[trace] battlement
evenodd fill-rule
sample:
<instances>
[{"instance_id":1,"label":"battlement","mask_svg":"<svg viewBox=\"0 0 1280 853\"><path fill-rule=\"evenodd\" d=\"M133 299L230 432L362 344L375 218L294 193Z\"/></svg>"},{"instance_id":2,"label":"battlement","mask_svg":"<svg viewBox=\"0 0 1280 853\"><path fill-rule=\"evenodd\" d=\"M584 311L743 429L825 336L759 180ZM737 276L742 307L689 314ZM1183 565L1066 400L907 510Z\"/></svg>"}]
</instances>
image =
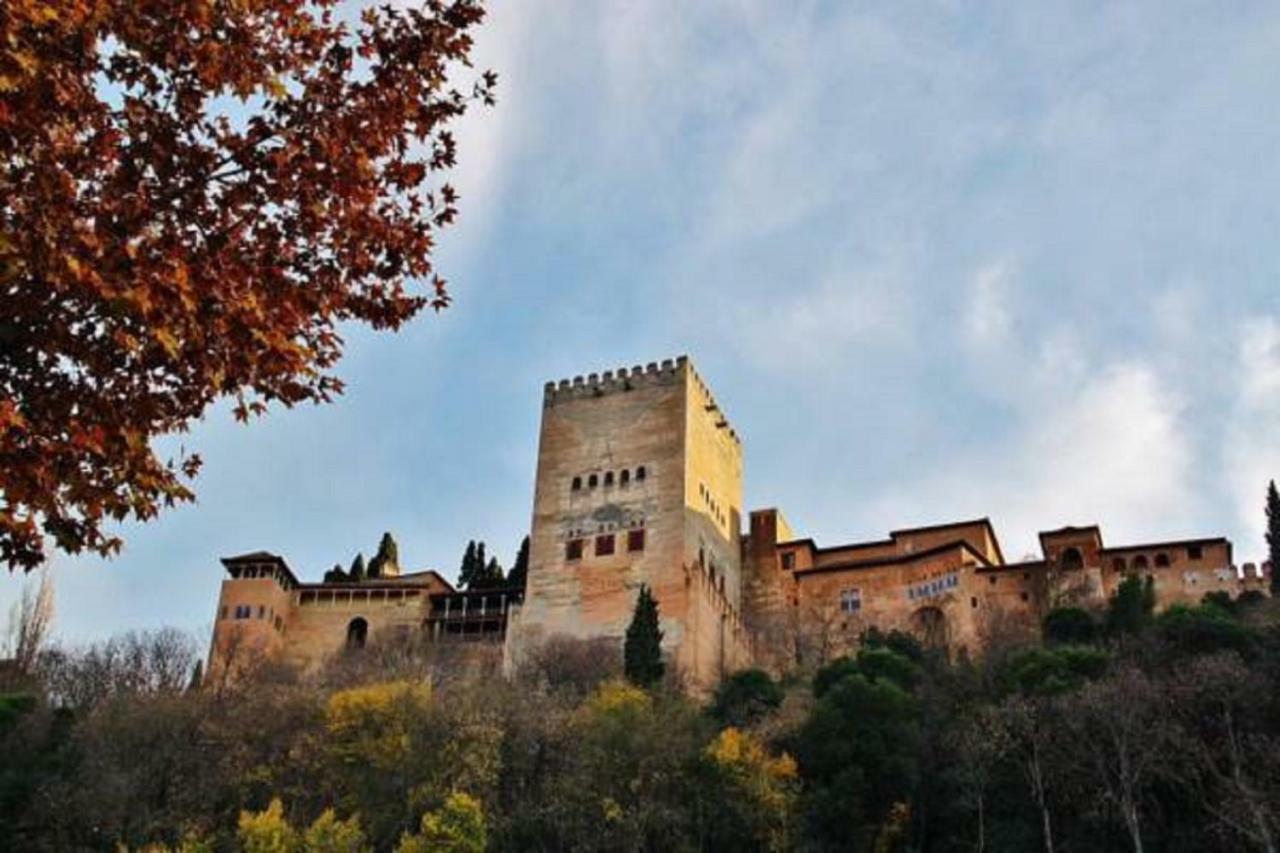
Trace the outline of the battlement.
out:
<instances>
[{"instance_id":1,"label":"battlement","mask_svg":"<svg viewBox=\"0 0 1280 853\"><path fill-rule=\"evenodd\" d=\"M726 430L731 439L740 446L741 439L729 422L705 382L693 368L687 356L681 354L677 358L617 369L546 382L544 386L544 405L552 405L563 401L603 396L614 393L630 391L649 385L667 384L677 379L682 371L686 371L698 391L704 411L718 417L717 426Z\"/></svg>"}]
</instances>

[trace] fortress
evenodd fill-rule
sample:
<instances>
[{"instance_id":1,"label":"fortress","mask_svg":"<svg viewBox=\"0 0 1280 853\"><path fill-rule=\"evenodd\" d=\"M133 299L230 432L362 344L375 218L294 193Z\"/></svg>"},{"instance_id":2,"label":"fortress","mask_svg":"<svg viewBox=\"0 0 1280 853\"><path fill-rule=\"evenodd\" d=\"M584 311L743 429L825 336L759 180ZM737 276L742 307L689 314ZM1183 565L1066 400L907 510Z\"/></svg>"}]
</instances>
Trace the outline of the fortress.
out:
<instances>
[{"instance_id":1,"label":"fortress","mask_svg":"<svg viewBox=\"0 0 1280 853\"><path fill-rule=\"evenodd\" d=\"M756 664L777 671L826 659L851 647L866 628L909 630L928 644L973 654L1002 630L1033 630L1048 608L1066 603L1100 607L1129 574L1151 579L1159 608L1200 602L1207 592L1266 591L1269 566L1234 566L1231 542L1220 537L1106 546L1098 526L1066 527L1040 533L1041 556L1017 564L1006 562L991 522L982 519L895 530L882 539L825 547L794 532L778 509L752 510L743 529L743 444L707 385L687 358L683 358L567 379L545 385L532 518L530 559L525 590L458 591L434 570L405 574L394 563L360 583L302 583L281 557L263 551L226 559L208 671L228 671L247 652L306 669L376 633L425 632L433 641L500 643L507 667L517 667L536 647L554 637L622 639L641 585L650 586L660 606L665 654L695 689L705 689L735 670Z\"/></svg>"}]
</instances>

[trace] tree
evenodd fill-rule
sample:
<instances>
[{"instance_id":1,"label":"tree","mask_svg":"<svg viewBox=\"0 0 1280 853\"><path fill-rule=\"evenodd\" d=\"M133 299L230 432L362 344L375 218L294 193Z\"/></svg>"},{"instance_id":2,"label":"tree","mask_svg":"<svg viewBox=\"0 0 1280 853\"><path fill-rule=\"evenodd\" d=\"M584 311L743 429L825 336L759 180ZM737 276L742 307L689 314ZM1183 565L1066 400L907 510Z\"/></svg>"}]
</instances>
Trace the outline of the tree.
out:
<instances>
[{"instance_id":1,"label":"tree","mask_svg":"<svg viewBox=\"0 0 1280 853\"><path fill-rule=\"evenodd\" d=\"M421 821L420 832L415 835L404 835L397 849L397 853L483 853L486 847L486 830L482 806L476 799L463 792L455 792L448 797L441 808L424 814Z\"/></svg>"},{"instance_id":2,"label":"tree","mask_svg":"<svg viewBox=\"0 0 1280 853\"><path fill-rule=\"evenodd\" d=\"M497 589L503 587L506 582L505 574L503 569L496 557L491 557L485 567L477 583L472 586L476 589Z\"/></svg>"},{"instance_id":3,"label":"tree","mask_svg":"<svg viewBox=\"0 0 1280 853\"><path fill-rule=\"evenodd\" d=\"M1273 597L1280 598L1280 493L1277 489L1276 483L1273 479L1269 484L1267 492L1266 507L1267 526L1266 539L1268 546L1268 556L1271 567L1270 582L1270 591Z\"/></svg>"},{"instance_id":4,"label":"tree","mask_svg":"<svg viewBox=\"0 0 1280 853\"><path fill-rule=\"evenodd\" d=\"M348 572L348 579L353 582L359 582L364 580L366 576L366 572L365 561L362 553L358 553L353 560Z\"/></svg>"},{"instance_id":5,"label":"tree","mask_svg":"<svg viewBox=\"0 0 1280 853\"><path fill-rule=\"evenodd\" d=\"M33 586L29 580L24 583L20 598L11 605L5 636L0 639L0 654L13 660L19 673L24 676L32 675L47 640L54 613L54 589L51 575L46 571L40 575L38 584Z\"/></svg>"},{"instance_id":6,"label":"tree","mask_svg":"<svg viewBox=\"0 0 1280 853\"><path fill-rule=\"evenodd\" d=\"M778 708L784 699L784 691L765 670L754 668L736 672L722 682L716 690L710 709L712 716L723 725L742 727L754 723Z\"/></svg>"},{"instance_id":7,"label":"tree","mask_svg":"<svg viewBox=\"0 0 1280 853\"><path fill-rule=\"evenodd\" d=\"M350 580L346 572L344 572L339 564L335 563L332 569L328 570L323 577L323 583L344 583Z\"/></svg>"},{"instance_id":8,"label":"tree","mask_svg":"<svg viewBox=\"0 0 1280 853\"><path fill-rule=\"evenodd\" d=\"M1097 635L1097 626L1093 617L1088 611L1077 607L1060 607L1049 611L1043 619L1043 637L1046 645L1086 645L1095 642Z\"/></svg>"},{"instance_id":9,"label":"tree","mask_svg":"<svg viewBox=\"0 0 1280 853\"><path fill-rule=\"evenodd\" d=\"M624 645L624 672L628 680L639 686L651 686L661 680L665 669L661 649L663 633L660 629L658 606L647 586L642 585L633 612L633 617L626 633Z\"/></svg>"},{"instance_id":10,"label":"tree","mask_svg":"<svg viewBox=\"0 0 1280 853\"><path fill-rule=\"evenodd\" d=\"M516 557L511 569L507 574L506 585L512 589L523 592L527 584L527 577L530 549L530 537L526 535L522 540Z\"/></svg>"},{"instance_id":11,"label":"tree","mask_svg":"<svg viewBox=\"0 0 1280 853\"><path fill-rule=\"evenodd\" d=\"M1123 579L1109 602L1106 618L1107 629L1114 635L1139 633L1150 620L1153 604L1153 585L1149 579L1145 582L1135 574Z\"/></svg>"},{"instance_id":12,"label":"tree","mask_svg":"<svg viewBox=\"0 0 1280 853\"><path fill-rule=\"evenodd\" d=\"M229 398L240 421L265 412L270 403L329 402L343 387L332 371L343 351L337 325L354 320L392 331L427 307L445 308L450 295L432 260L437 232L455 220L457 195L441 177L457 160L450 125L476 100L491 104L497 77L488 71L460 90L454 69L465 66L484 11L479 0L432 0L421 8L367 7L355 22L333 12L338 0L261 0L253 3L161 2L47 4L38 0L7 0L0 21L0 490L0 556L11 569L31 569L45 561L45 536L64 552L118 553L123 541L103 525L128 519L149 520L163 507L190 500L201 459L183 448L168 460L152 444L158 438L183 432L216 401Z\"/></svg>"},{"instance_id":13,"label":"tree","mask_svg":"<svg viewBox=\"0 0 1280 853\"><path fill-rule=\"evenodd\" d=\"M458 575L458 588L463 589L469 588L482 568L477 562L477 548L475 540L469 541L463 556Z\"/></svg>"},{"instance_id":14,"label":"tree","mask_svg":"<svg viewBox=\"0 0 1280 853\"><path fill-rule=\"evenodd\" d=\"M384 532L379 544L377 552L370 562L368 568L368 576L370 579L399 574L398 551L398 546L390 532Z\"/></svg>"}]
</instances>

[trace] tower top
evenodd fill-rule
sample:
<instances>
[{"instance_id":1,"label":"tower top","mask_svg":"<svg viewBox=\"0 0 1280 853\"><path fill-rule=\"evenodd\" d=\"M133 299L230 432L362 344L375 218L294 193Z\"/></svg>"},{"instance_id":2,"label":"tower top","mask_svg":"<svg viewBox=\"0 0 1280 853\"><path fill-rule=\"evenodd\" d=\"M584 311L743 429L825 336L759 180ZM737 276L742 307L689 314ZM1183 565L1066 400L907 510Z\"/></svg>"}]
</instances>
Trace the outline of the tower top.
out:
<instances>
[{"instance_id":1,"label":"tower top","mask_svg":"<svg viewBox=\"0 0 1280 853\"><path fill-rule=\"evenodd\" d=\"M699 392L700 400L706 411L718 413L722 426L736 443L741 444L740 438L715 400L707 384L698 374L687 355L680 355L675 358L617 369L546 382L544 386L544 405L553 405L558 402L582 398L599 397L612 393L630 391L648 385L671 383L682 371L686 372Z\"/></svg>"}]
</instances>

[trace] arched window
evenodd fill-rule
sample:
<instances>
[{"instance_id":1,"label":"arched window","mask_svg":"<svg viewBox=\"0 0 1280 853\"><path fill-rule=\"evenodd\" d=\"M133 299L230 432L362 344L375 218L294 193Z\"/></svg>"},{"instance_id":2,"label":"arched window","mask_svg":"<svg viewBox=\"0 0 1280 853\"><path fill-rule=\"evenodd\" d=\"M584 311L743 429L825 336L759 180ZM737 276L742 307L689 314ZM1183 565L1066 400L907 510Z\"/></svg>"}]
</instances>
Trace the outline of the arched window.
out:
<instances>
[{"instance_id":1,"label":"arched window","mask_svg":"<svg viewBox=\"0 0 1280 853\"><path fill-rule=\"evenodd\" d=\"M1154 565L1157 567L1168 567L1170 564L1170 560L1167 554L1162 551L1155 556Z\"/></svg>"},{"instance_id":2,"label":"arched window","mask_svg":"<svg viewBox=\"0 0 1280 853\"><path fill-rule=\"evenodd\" d=\"M597 487L598 483L598 479L597 475L593 473L594 474L589 475L588 482L589 488L593 488Z\"/></svg>"},{"instance_id":3,"label":"arched window","mask_svg":"<svg viewBox=\"0 0 1280 853\"><path fill-rule=\"evenodd\" d=\"M582 480L580 476L575 476L572 480L571 488L573 491L577 491L581 489L582 485Z\"/></svg>"},{"instance_id":4,"label":"arched window","mask_svg":"<svg viewBox=\"0 0 1280 853\"><path fill-rule=\"evenodd\" d=\"M629 483L630 479L630 471L624 468L620 473L620 485L625 486Z\"/></svg>"},{"instance_id":5,"label":"arched window","mask_svg":"<svg viewBox=\"0 0 1280 853\"><path fill-rule=\"evenodd\" d=\"M1132 562L1132 566L1135 571L1145 570L1148 566L1148 561L1145 555L1137 555Z\"/></svg>"},{"instance_id":6,"label":"arched window","mask_svg":"<svg viewBox=\"0 0 1280 853\"><path fill-rule=\"evenodd\" d=\"M368 629L368 622L362 617L356 617L349 622L347 630L346 644L348 648L362 648L366 644Z\"/></svg>"},{"instance_id":7,"label":"arched window","mask_svg":"<svg viewBox=\"0 0 1280 853\"><path fill-rule=\"evenodd\" d=\"M637 467L635 477L637 481L642 481L646 479L646 467L642 465Z\"/></svg>"},{"instance_id":8,"label":"arched window","mask_svg":"<svg viewBox=\"0 0 1280 853\"><path fill-rule=\"evenodd\" d=\"M605 473L604 478L604 486L612 486L614 482L614 473L611 471Z\"/></svg>"},{"instance_id":9,"label":"arched window","mask_svg":"<svg viewBox=\"0 0 1280 853\"><path fill-rule=\"evenodd\" d=\"M1079 569L1083 568L1083 558L1079 549L1074 547L1068 547L1062 553L1060 559L1061 565L1064 570Z\"/></svg>"},{"instance_id":10,"label":"arched window","mask_svg":"<svg viewBox=\"0 0 1280 853\"><path fill-rule=\"evenodd\" d=\"M1116 557L1113 561L1113 569L1117 572L1122 573L1127 569L1127 565L1124 557Z\"/></svg>"}]
</instances>

